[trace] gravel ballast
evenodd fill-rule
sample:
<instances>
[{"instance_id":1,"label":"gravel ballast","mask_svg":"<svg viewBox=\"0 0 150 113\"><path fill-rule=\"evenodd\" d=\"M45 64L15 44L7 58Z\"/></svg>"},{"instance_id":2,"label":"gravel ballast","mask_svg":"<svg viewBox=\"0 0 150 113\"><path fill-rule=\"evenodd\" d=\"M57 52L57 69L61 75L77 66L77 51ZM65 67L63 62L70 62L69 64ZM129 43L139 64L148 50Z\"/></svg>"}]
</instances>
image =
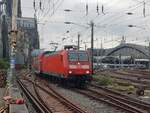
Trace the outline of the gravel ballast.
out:
<instances>
[{"instance_id":1,"label":"gravel ballast","mask_svg":"<svg viewBox=\"0 0 150 113\"><path fill-rule=\"evenodd\" d=\"M108 106L108 105L104 103L100 103L88 98L88 97L85 96L81 94L79 94L68 89L60 88L62 87L57 87L57 90L64 95L69 99L73 101L81 106L86 109L91 113L128 113L124 111L116 108L114 107Z\"/></svg>"}]
</instances>

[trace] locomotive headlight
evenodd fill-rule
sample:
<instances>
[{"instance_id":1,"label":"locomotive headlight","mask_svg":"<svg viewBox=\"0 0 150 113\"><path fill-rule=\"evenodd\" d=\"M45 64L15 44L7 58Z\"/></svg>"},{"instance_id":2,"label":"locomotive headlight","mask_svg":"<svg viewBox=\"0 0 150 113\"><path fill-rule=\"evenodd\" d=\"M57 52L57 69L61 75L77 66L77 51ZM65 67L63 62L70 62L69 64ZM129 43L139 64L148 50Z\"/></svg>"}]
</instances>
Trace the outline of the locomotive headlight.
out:
<instances>
[{"instance_id":1,"label":"locomotive headlight","mask_svg":"<svg viewBox=\"0 0 150 113\"><path fill-rule=\"evenodd\" d=\"M72 71L69 71L69 74L72 74Z\"/></svg>"},{"instance_id":2,"label":"locomotive headlight","mask_svg":"<svg viewBox=\"0 0 150 113\"><path fill-rule=\"evenodd\" d=\"M91 72L87 71L86 70L86 74L89 74Z\"/></svg>"}]
</instances>

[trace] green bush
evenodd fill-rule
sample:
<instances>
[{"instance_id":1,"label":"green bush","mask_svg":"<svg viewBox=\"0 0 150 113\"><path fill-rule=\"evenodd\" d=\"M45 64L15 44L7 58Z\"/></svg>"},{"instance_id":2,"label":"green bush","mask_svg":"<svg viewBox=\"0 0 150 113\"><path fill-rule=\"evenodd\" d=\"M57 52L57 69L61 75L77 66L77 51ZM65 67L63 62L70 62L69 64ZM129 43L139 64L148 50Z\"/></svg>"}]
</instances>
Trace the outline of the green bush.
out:
<instances>
[{"instance_id":1,"label":"green bush","mask_svg":"<svg viewBox=\"0 0 150 113\"><path fill-rule=\"evenodd\" d=\"M102 85L107 86L112 84L112 78L111 78L107 76L95 76L97 75L93 76L93 77L96 81L96 83L97 81L99 85Z\"/></svg>"},{"instance_id":2,"label":"green bush","mask_svg":"<svg viewBox=\"0 0 150 113\"><path fill-rule=\"evenodd\" d=\"M135 89L135 87L131 85L129 86L123 86L116 84L111 87L111 88L115 90L129 92L133 92Z\"/></svg>"},{"instance_id":3,"label":"green bush","mask_svg":"<svg viewBox=\"0 0 150 113\"><path fill-rule=\"evenodd\" d=\"M8 69L9 67L9 62L5 59L0 59L0 69Z\"/></svg>"}]
</instances>

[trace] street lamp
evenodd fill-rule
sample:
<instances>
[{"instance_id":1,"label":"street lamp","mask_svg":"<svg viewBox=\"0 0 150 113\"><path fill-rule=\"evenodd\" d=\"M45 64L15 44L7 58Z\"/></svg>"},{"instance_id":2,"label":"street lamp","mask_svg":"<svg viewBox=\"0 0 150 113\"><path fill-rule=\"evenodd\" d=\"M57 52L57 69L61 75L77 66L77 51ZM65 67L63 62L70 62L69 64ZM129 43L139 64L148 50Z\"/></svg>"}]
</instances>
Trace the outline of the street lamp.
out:
<instances>
[{"instance_id":1,"label":"street lamp","mask_svg":"<svg viewBox=\"0 0 150 113\"><path fill-rule=\"evenodd\" d=\"M69 30L67 30L66 33L69 33Z\"/></svg>"},{"instance_id":2,"label":"street lamp","mask_svg":"<svg viewBox=\"0 0 150 113\"><path fill-rule=\"evenodd\" d=\"M64 9L65 12L72 12L74 10L70 9Z\"/></svg>"},{"instance_id":3,"label":"street lamp","mask_svg":"<svg viewBox=\"0 0 150 113\"><path fill-rule=\"evenodd\" d=\"M67 22L69 21L63 23L67 24L71 24L79 26L86 28L90 28L87 26L76 23L72 22Z\"/></svg>"},{"instance_id":4,"label":"street lamp","mask_svg":"<svg viewBox=\"0 0 150 113\"><path fill-rule=\"evenodd\" d=\"M73 10L69 9L64 9L65 12L71 12Z\"/></svg>"},{"instance_id":5,"label":"street lamp","mask_svg":"<svg viewBox=\"0 0 150 113\"><path fill-rule=\"evenodd\" d=\"M72 24L72 22L63 22L66 24Z\"/></svg>"},{"instance_id":6,"label":"street lamp","mask_svg":"<svg viewBox=\"0 0 150 113\"><path fill-rule=\"evenodd\" d=\"M133 15L133 13L131 12L129 12L125 14L129 15Z\"/></svg>"},{"instance_id":7,"label":"street lamp","mask_svg":"<svg viewBox=\"0 0 150 113\"><path fill-rule=\"evenodd\" d=\"M128 27L135 27L135 25L128 25Z\"/></svg>"},{"instance_id":8,"label":"street lamp","mask_svg":"<svg viewBox=\"0 0 150 113\"><path fill-rule=\"evenodd\" d=\"M134 25L128 25L128 27L131 27L140 28L144 30L146 29L140 26Z\"/></svg>"}]
</instances>

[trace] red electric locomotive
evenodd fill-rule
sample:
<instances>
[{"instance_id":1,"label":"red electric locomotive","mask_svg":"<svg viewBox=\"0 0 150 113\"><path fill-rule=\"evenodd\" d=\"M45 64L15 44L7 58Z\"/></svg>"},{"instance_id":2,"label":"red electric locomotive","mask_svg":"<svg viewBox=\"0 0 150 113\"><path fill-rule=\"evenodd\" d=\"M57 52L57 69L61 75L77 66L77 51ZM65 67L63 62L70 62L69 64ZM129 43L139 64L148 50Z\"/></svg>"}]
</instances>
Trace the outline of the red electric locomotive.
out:
<instances>
[{"instance_id":1,"label":"red electric locomotive","mask_svg":"<svg viewBox=\"0 0 150 113\"><path fill-rule=\"evenodd\" d=\"M61 50L63 51L51 52L47 51L33 56L32 63L32 67L35 71L36 73L40 73L45 74L49 76L52 76L57 78L63 82L68 82L73 83L78 86L84 86L86 83L91 81L91 64L89 54L88 55L87 51L69 50Z\"/></svg>"}]
</instances>

